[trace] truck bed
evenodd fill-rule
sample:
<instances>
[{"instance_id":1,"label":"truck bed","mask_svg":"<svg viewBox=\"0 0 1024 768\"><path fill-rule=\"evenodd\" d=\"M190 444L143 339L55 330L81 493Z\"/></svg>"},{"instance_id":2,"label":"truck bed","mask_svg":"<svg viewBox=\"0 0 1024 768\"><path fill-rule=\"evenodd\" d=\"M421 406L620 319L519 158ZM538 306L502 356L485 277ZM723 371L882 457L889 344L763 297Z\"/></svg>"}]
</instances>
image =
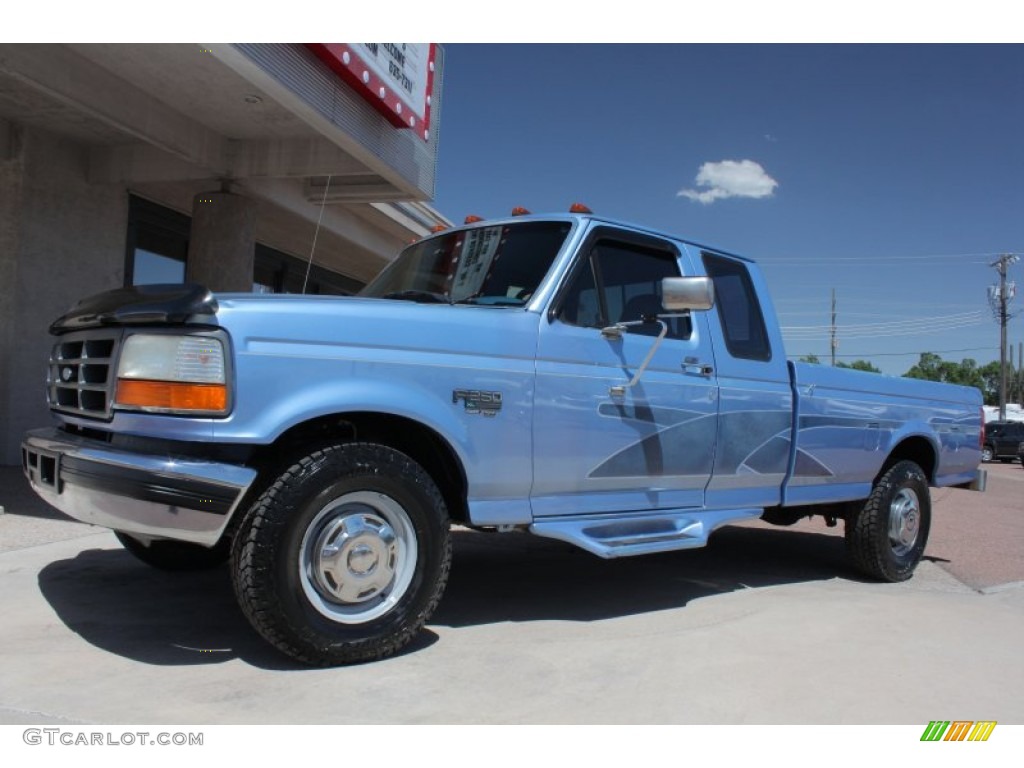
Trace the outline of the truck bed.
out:
<instances>
[{"instance_id":1,"label":"truck bed","mask_svg":"<svg viewBox=\"0 0 1024 768\"><path fill-rule=\"evenodd\" d=\"M933 485L944 486L967 483L975 478L980 432L981 395L976 389L803 363L790 363L794 394L793 442L790 469L783 491L783 505L790 506L865 499L887 458L901 445L914 452Z\"/></svg>"}]
</instances>

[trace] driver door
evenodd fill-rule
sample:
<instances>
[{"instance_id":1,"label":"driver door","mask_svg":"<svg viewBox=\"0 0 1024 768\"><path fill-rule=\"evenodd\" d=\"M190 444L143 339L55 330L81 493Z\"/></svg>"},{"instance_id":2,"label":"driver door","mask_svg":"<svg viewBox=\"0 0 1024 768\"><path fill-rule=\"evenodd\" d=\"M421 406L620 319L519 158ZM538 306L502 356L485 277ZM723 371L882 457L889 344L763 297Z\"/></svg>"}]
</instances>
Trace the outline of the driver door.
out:
<instances>
[{"instance_id":1,"label":"driver door","mask_svg":"<svg viewBox=\"0 0 1024 768\"><path fill-rule=\"evenodd\" d=\"M705 313L668 319L668 331L638 383L620 394L612 389L628 383L656 343L661 328L655 321L627 330L617 340L604 337L600 329L618 322L630 321L665 313L661 306L661 278L682 275L680 266L687 258L670 241L611 227L597 227L591 234L542 324L539 332L534 417L534 483L531 502L535 519L554 516L702 507L713 466L719 398Z\"/></svg>"}]
</instances>

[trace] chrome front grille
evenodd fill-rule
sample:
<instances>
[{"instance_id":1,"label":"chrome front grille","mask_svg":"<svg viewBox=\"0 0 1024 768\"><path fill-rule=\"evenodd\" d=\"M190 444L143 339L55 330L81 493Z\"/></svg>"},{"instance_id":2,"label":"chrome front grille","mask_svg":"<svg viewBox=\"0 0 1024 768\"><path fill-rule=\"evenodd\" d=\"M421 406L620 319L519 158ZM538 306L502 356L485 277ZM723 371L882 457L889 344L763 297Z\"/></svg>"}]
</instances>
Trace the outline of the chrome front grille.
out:
<instances>
[{"instance_id":1,"label":"chrome front grille","mask_svg":"<svg viewBox=\"0 0 1024 768\"><path fill-rule=\"evenodd\" d=\"M96 330L70 334L61 337L52 349L48 375L48 400L52 410L88 417L107 418L111 415L111 406L116 372L114 368L121 335L119 331Z\"/></svg>"}]
</instances>

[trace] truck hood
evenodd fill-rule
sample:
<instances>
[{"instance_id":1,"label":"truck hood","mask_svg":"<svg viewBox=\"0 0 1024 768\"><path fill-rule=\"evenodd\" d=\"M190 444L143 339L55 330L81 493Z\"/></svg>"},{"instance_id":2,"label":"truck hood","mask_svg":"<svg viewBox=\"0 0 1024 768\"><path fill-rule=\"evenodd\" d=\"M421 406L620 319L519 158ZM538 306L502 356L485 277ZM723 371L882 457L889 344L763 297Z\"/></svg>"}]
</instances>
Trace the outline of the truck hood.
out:
<instances>
[{"instance_id":1,"label":"truck hood","mask_svg":"<svg viewBox=\"0 0 1024 768\"><path fill-rule=\"evenodd\" d=\"M521 307L435 304L389 299L352 297L242 294L217 294L218 309L213 323L227 329L239 351L276 351L283 354L308 352L311 346L336 345L477 354L532 354L539 316ZM526 345L530 346L513 351L507 347Z\"/></svg>"},{"instance_id":2,"label":"truck hood","mask_svg":"<svg viewBox=\"0 0 1024 768\"><path fill-rule=\"evenodd\" d=\"M90 328L124 326L218 326L228 330L238 351L254 350L306 354L317 347L340 345L477 354L529 354L539 317L521 307L441 304L374 298L282 294L214 293L197 284L164 284L120 288L83 299L49 326L54 335Z\"/></svg>"}]
</instances>

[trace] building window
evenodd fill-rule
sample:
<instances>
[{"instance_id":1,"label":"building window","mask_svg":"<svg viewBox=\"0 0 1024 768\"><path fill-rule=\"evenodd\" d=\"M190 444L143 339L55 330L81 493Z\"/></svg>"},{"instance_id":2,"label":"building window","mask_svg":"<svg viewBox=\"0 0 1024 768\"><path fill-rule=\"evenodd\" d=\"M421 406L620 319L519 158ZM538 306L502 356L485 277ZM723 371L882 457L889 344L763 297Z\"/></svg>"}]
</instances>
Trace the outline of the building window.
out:
<instances>
[{"instance_id":1,"label":"building window","mask_svg":"<svg viewBox=\"0 0 1024 768\"><path fill-rule=\"evenodd\" d=\"M125 279L125 285L139 285L159 283L180 283L185 281L190 225L190 217L138 197L130 196Z\"/></svg>"},{"instance_id":2,"label":"building window","mask_svg":"<svg viewBox=\"0 0 1024 768\"><path fill-rule=\"evenodd\" d=\"M253 291L259 293L297 293L332 295L353 295L365 287L363 282L315 265L309 266L307 262L257 242L255 252L253 286Z\"/></svg>"},{"instance_id":3,"label":"building window","mask_svg":"<svg viewBox=\"0 0 1024 768\"><path fill-rule=\"evenodd\" d=\"M176 211L135 196L130 196L125 285L138 285L185 282L191 218ZM307 262L257 242L254 257L253 291L257 293L303 293L312 294L353 295L362 289L366 283L315 265L307 270Z\"/></svg>"}]
</instances>

